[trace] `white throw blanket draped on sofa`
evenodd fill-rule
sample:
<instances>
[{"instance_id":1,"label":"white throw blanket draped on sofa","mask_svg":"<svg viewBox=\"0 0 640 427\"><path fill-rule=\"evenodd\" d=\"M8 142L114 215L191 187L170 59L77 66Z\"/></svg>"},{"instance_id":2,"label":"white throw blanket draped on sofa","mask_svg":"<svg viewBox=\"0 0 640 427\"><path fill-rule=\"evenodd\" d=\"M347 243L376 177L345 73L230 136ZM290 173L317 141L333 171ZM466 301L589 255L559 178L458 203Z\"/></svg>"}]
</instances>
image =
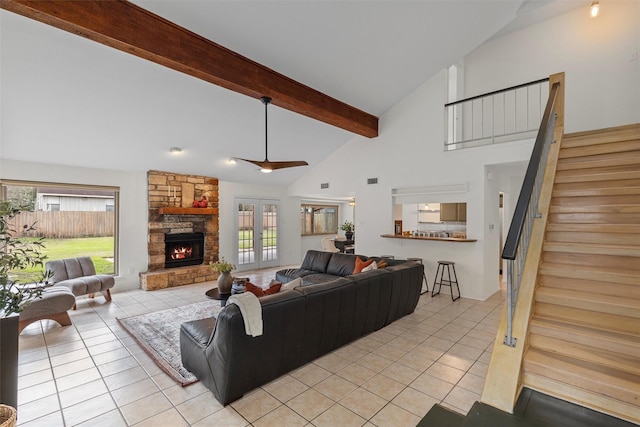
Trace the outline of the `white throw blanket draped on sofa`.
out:
<instances>
[{"instance_id":1,"label":"white throw blanket draped on sofa","mask_svg":"<svg viewBox=\"0 0 640 427\"><path fill-rule=\"evenodd\" d=\"M243 292L245 293L231 295L227 301L227 304L236 304L239 308L243 316L246 334L254 337L262 335L263 331L262 312L262 307L257 297L252 292Z\"/></svg>"}]
</instances>

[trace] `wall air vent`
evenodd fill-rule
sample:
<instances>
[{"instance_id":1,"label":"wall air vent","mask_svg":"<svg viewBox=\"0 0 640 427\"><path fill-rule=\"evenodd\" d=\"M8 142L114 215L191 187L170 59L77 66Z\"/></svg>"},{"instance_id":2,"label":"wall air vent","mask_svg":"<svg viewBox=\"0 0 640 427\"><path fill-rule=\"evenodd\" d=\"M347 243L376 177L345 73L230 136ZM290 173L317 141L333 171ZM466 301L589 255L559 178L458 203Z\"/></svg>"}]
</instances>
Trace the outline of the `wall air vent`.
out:
<instances>
[{"instance_id":1,"label":"wall air vent","mask_svg":"<svg viewBox=\"0 0 640 427\"><path fill-rule=\"evenodd\" d=\"M378 182L378 178L368 178L367 180L367 184L369 185L373 184L377 184Z\"/></svg>"},{"instance_id":2,"label":"wall air vent","mask_svg":"<svg viewBox=\"0 0 640 427\"><path fill-rule=\"evenodd\" d=\"M328 189L329 187L329 183L321 183L320 186L321 189Z\"/></svg>"}]
</instances>

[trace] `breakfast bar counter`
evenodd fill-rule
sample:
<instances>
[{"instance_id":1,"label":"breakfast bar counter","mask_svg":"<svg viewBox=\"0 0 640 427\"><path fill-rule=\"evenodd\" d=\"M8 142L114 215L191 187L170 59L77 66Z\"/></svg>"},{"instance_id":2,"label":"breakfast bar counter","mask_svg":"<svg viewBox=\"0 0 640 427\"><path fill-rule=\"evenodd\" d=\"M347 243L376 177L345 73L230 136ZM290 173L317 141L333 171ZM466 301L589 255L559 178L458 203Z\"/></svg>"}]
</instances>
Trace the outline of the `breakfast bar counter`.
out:
<instances>
[{"instance_id":1,"label":"breakfast bar counter","mask_svg":"<svg viewBox=\"0 0 640 427\"><path fill-rule=\"evenodd\" d=\"M414 240L422 240L437 241L458 242L462 243L471 242L476 242L478 239L459 238L449 237L438 237L416 236L412 236L389 234L384 234L380 237L387 238L401 239Z\"/></svg>"}]
</instances>

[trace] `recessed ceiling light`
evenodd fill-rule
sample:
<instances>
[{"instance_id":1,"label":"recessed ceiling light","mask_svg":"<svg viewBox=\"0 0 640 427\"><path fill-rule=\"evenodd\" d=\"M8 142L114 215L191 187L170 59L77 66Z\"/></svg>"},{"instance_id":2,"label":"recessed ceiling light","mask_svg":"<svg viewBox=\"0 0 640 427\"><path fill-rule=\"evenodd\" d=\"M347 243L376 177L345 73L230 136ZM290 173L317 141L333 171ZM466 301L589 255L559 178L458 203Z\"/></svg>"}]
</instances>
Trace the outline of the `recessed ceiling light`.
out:
<instances>
[{"instance_id":1,"label":"recessed ceiling light","mask_svg":"<svg viewBox=\"0 0 640 427\"><path fill-rule=\"evenodd\" d=\"M179 147L171 147L169 150L170 153L174 154L178 154L182 153L183 150Z\"/></svg>"},{"instance_id":2,"label":"recessed ceiling light","mask_svg":"<svg viewBox=\"0 0 640 427\"><path fill-rule=\"evenodd\" d=\"M597 1L593 1L590 7L590 13L591 17L595 18L599 13L599 2Z\"/></svg>"}]
</instances>

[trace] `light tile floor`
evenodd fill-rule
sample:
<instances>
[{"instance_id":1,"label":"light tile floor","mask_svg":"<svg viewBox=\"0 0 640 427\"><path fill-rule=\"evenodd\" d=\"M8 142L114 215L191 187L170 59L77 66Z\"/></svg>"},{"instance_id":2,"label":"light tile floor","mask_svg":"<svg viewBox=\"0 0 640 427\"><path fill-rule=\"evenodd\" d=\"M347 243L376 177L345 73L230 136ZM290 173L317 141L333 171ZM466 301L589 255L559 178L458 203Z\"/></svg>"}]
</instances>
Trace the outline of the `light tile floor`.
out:
<instances>
[{"instance_id":1,"label":"light tile floor","mask_svg":"<svg viewBox=\"0 0 640 427\"><path fill-rule=\"evenodd\" d=\"M54 321L43 321L32 324L20 336L19 399L18 425L23 426L286 426L363 426L392 427L415 426L434 404L439 403L464 415L480 397L504 300L501 290L484 302L461 298L453 303L446 289L433 299L428 293L422 296L414 313L294 371L248 394L224 408L200 382L183 388L162 372L119 324L116 319L185 305L203 300L205 291L214 286L211 282L156 291L133 290L113 293L113 301L107 304L100 295L93 300L84 297L78 298L78 309L70 313L74 325L62 328ZM277 269L241 273L259 284L268 283Z\"/></svg>"}]
</instances>

